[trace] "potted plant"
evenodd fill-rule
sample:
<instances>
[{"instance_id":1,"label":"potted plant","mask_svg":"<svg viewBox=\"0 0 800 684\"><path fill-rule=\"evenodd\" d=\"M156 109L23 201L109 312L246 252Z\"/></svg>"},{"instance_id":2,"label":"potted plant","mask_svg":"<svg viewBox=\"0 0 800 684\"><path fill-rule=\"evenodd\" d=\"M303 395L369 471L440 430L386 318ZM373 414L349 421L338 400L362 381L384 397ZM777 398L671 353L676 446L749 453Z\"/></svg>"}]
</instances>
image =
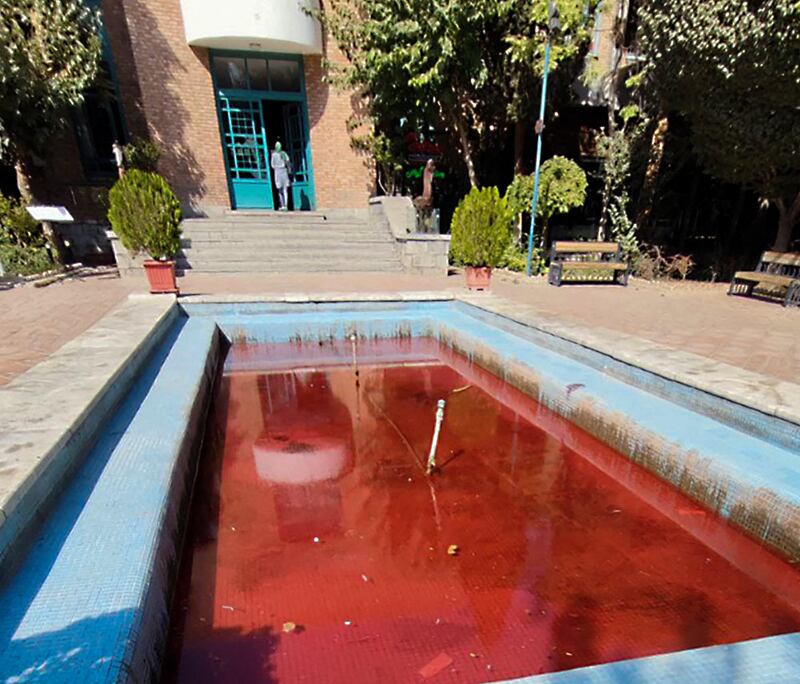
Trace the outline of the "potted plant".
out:
<instances>
[{"instance_id":1,"label":"potted plant","mask_svg":"<svg viewBox=\"0 0 800 684\"><path fill-rule=\"evenodd\" d=\"M182 213L180 203L164 178L157 173L131 169L123 175L110 190L108 215L112 228L125 248L133 254L146 253L153 259L143 262L152 293L177 293L178 289L175 277L175 263L172 259L180 249L180 242Z\"/></svg>"},{"instance_id":2,"label":"potted plant","mask_svg":"<svg viewBox=\"0 0 800 684\"><path fill-rule=\"evenodd\" d=\"M481 189L474 188L459 204L453 216L451 228L451 262L465 266L467 288L478 290L488 289L492 270L502 263L512 238L513 213L495 186Z\"/></svg>"}]
</instances>

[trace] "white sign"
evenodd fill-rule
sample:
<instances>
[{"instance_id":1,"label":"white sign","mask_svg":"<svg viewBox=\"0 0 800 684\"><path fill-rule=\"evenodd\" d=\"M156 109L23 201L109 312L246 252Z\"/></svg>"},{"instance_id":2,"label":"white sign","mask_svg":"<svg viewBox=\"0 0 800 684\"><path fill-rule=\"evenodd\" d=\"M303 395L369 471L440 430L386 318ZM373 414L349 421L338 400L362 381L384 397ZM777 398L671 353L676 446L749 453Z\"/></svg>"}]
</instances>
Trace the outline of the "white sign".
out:
<instances>
[{"instance_id":1,"label":"white sign","mask_svg":"<svg viewBox=\"0 0 800 684\"><path fill-rule=\"evenodd\" d=\"M31 206L27 207L27 211L32 217L38 221L59 222L65 223L75 221L66 208L62 206L52 206L40 205L38 206Z\"/></svg>"}]
</instances>

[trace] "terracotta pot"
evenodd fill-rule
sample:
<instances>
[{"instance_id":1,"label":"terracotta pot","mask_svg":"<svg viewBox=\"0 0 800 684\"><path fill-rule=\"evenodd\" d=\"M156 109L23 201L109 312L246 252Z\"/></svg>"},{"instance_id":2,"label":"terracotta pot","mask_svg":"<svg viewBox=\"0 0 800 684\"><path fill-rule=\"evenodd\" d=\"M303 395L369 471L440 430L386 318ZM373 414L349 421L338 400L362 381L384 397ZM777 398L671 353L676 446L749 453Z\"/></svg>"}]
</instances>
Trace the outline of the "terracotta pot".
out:
<instances>
[{"instance_id":1,"label":"terracotta pot","mask_svg":"<svg viewBox=\"0 0 800 684\"><path fill-rule=\"evenodd\" d=\"M150 286L150 292L155 294L164 293L178 294L179 290L177 285L175 271L175 261L164 261L148 260L144 262L144 267Z\"/></svg>"},{"instance_id":2,"label":"terracotta pot","mask_svg":"<svg viewBox=\"0 0 800 684\"><path fill-rule=\"evenodd\" d=\"M492 267L479 267L467 266L465 269L466 281L467 287L471 290L485 290L489 289L492 271Z\"/></svg>"}]
</instances>

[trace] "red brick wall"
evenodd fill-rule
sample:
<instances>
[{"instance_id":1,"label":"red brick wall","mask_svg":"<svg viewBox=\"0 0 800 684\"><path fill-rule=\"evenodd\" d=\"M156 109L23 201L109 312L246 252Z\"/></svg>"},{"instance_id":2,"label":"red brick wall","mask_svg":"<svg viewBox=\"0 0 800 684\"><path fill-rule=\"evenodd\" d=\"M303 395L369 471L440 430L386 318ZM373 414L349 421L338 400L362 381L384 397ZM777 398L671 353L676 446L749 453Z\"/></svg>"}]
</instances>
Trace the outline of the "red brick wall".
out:
<instances>
[{"instance_id":1,"label":"red brick wall","mask_svg":"<svg viewBox=\"0 0 800 684\"><path fill-rule=\"evenodd\" d=\"M141 96L141 105L151 136L162 144L164 150L159 169L168 180L185 206L190 206L201 212L206 208L230 206L211 76L208 69L208 50L189 47L186 42L179 0L120 0L125 14L136 78ZM138 106L130 93L123 93L125 112Z\"/></svg>"},{"instance_id":2,"label":"red brick wall","mask_svg":"<svg viewBox=\"0 0 800 684\"><path fill-rule=\"evenodd\" d=\"M368 169L366 158L351 149L347 123L354 110L355 99L351 93L339 93L331 86L323 82L324 70L321 56L305 56L305 73L310 129L310 134L317 203L318 208L365 208L374 186L374 174ZM328 40L327 45L327 57L330 61L342 63L346 60L339 50Z\"/></svg>"}]
</instances>

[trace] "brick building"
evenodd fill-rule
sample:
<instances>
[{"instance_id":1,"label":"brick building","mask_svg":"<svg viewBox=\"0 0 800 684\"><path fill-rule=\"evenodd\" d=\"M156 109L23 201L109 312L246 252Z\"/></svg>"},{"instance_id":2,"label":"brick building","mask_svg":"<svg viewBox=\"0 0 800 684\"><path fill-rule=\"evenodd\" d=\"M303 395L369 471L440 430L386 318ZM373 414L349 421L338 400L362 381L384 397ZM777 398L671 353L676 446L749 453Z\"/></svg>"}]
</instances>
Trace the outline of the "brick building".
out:
<instances>
[{"instance_id":1,"label":"brick building","mask_svg":"<svg viewBox=\"0 0 800 684\"><path fill-rule=\"evenodd\" d=\"M100 198L116 177L111 144L144 137L159 142L164 151L158 166L179 197L188 215L215 216L227 209L269 209L277 206L269 165L269 152L278 141L291 156L293 174L292 203L295 209L366 207L374 183L364 158L351 149L347 123L353 111L353 95L336 91L325 82L325 61L338 62L344 58L307 11L309 0L152 0L92 0L103 11L105 88L89 93L74 117L74 126L56 141L43 175L41 191L53 202L66 205L79 220L101 219L105 213Z\"/></svg>"}]
</instances>

